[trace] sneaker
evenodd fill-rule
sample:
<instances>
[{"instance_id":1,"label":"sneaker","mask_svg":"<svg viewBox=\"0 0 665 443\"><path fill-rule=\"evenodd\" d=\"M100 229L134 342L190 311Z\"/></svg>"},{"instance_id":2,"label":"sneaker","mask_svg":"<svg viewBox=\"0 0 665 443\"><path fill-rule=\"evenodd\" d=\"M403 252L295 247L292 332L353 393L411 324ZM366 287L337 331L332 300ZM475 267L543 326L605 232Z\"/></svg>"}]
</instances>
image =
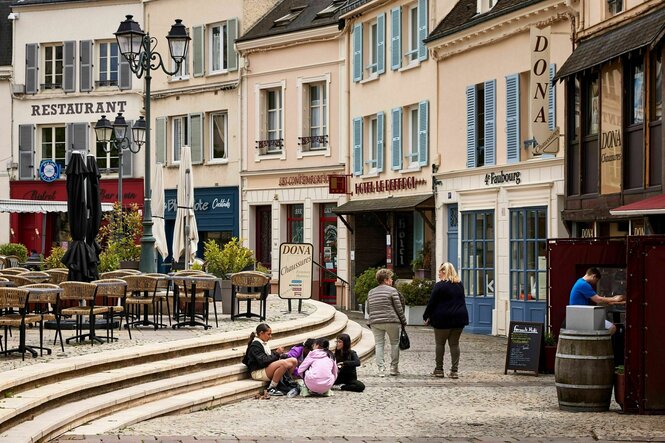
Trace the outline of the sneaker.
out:
<instances>
[{"instance_id":1,"label":"sneaker","mask_svg":"<svg viewBox=\"0 0 665 443\"><path fill-rule=\"evenodd\" d=\"M330 389L321 394L322 397L330 397L334 395L332 390Z\"/></svg>"},{"instance_id":2,"label":"sneaker","mask_svg":"<svg viewBox=\"0 0 665 443\"><path fill-rule=\"evenodd\" d=\"M336 391L341 391L341 389L343 385L333 385L331 388L331 390Z\"/></svg>"},{"instance_id":3,"label":"sneaker","mask_svg":"<svg viewBox=\"0 0 665 443\"><path fill-rule=\"evenodd\" d=\"M457 379L459 378L458 373L457 371L451 371L449 374L449 378L453 379Z\"/></svg>"},{"instance_id":4,"label":"sneaker","mask_svg":"<svg viewBox=\"0 0 665 443\"><path fill-rule=\"evenodd\" d=\"M431 374L431 376L440 378L444 378L445 376L445 374L443 370L441 369L435 369Z\"/></svg>"},{"instance_id":5,"label":"sneaker","mask_svg":"<svg viewBox=\"0 0 665 443\"><path fill-rule=\"evenodd\" d=\"M300 389L300 396L303 397L308 397L310 396L310 392L308 388L303 385Z\"/></svg>"},{"instance_id":6,"label":"sneaker","mask_svg":"<svg viewBox=\"0 0 665 443\"><path fill-rule=\"evenodd\" d=\"M390 371L390 375L392 376L396 376L400 375L400 374L399 370L395 369L391 369Z\"/></svg>"},{"instance_id":7,"label":"sneaker","mask_svg":"<svg viewBox=\"0 0 665 443\"><path fill-rule=\"evenodd\" d=\"M274 397L280 396L284 396L285 394L281 391L275 388L272 388L267 391L270 396L276 396Z\"/></svg>"},{"instance_id":8,"label":"sneaker","mask_svg":"<svg viewBox=\"0 0 665 443\"><path fill-rule=\"evenodd\" d=\"M386 375L385 368L379 368L378 372L378 376L381 377L385 377Z\"/></svg>"}]
</instances>

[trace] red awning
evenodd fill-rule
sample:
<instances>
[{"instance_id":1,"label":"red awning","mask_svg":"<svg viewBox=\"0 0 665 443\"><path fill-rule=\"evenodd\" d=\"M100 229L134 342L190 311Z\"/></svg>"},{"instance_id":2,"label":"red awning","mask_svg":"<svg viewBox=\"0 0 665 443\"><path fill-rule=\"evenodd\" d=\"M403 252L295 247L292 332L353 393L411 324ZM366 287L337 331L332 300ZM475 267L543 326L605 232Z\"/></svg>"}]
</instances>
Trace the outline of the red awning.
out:
<instances>
[{"instance_id":1,"label":"red awning","mask_svg":"<svg viewBox=\"0 0 665 443\"><path fill-rule=\"evenodd\" d=\"M665 214L665 194L661 194L636 202L618 207L609 211L611 215L619 215L632 216Z\"/></svg>"}]
</instances>

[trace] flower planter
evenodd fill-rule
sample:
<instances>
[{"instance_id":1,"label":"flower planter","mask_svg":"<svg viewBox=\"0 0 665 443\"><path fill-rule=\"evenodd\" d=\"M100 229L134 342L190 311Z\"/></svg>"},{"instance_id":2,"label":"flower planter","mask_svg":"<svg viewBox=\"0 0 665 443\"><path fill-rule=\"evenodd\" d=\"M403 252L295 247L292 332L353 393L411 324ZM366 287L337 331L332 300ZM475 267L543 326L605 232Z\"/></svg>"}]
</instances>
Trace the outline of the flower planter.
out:
<instances>
[{"instance_id":1,"label":"flower planter","mask_svg":"<svg viewBox=\"0 0 665 443\"><path fill-rule=\"evenodd\" d=\"M407 305L405 308L405 316L407 320L407 325L420 325L420 326L424 325L423 320L423 315L427 306L422 305L422 306L418 305L414 306Z\"/></svg>"},{"instance_id":2,"label":"flower planter","mask_svg":"<svg viewBox=\"0 0 665 443\"><path fill-rule=\"evenodd\" d=\"M625 373L614 373L614 396L615 400L623 410L624 407L625 393Z\"/></svg>"},{"instance_id":3,"label":"flower planter","mask_svg":"<svg viewBox=\"0 0 665 443\"><path fill-rule=\"evenodd\" d=\"M214 297L215 301L222 301L222 314L231 314L231 294L232 288L231 281L219 278L218 280L219 284L216 288Z\"/></svg>"}]
</instances>

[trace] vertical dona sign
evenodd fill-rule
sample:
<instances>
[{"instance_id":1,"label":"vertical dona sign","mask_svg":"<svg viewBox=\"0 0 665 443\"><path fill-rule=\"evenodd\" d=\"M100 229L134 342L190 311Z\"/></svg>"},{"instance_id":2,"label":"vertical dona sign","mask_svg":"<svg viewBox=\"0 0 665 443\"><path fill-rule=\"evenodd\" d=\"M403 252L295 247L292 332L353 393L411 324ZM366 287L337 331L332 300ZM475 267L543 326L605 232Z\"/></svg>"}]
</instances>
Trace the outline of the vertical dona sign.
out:
<instances>
[{"instance_id":1,"label":"vertical dona sign","mask_svg":"<svg viewBox=\"0 0 665 443\"><path fill-rule=\"evenodd\" d=\"M307 299L311 298L312 292L313 261L313 245L309 243L282 243L280 246L279 263L279 297L283 299Z\"/></svg>"}]
</instances>

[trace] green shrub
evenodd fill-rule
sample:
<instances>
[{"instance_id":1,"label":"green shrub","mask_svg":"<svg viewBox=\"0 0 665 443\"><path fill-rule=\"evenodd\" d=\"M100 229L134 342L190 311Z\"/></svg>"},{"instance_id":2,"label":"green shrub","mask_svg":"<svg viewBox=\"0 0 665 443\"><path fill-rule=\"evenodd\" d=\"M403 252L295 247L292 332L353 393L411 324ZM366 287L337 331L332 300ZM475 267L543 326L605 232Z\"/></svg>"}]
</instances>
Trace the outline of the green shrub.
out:
<instances>
[{"instance_id":1,"label":"green shrub","mask_svg":"<svg viewBox=\"0 0 665 443\"><path fill-rule=\"evenodd\" d=\"M138 209L138 205L132 204L123 211L117 201L112 211L105 213L103 220L105 222L100 229L97 239L98 243L114 254L118 255L120 261L136 261L140 260L141 248L137 243L143 231L142 224L142 219Z\"/></svg>"},{"instance_id":2,"label":"green shrub","mask_svg":"<svg viewBox=\"0 0 665 443\"><path fill-rule=\"evenodd\" d=\"M243 246L241 242L238 238L234 237L221 248L213 238L204 243L204 259L206 263L207 271L220 278L229 279L230 275L241 271L254 263L253 250Z\"/></svg>"},{"instance_id":3,"label":"green shrub","mask_svg":"<svg viewBox=\"0 0 665 443\"><path fill-rule=\"evenodd\" d=\"M9 243L0 245L0 255L8 256L13 255L18 257L21 263L26 263L28 256L28 251L26 247L22 244L16 243Z\"/></svg>"},{"instance_id":4,"label":"green shrub","mask_svg":"<svg viewBox=\"0 0 665 443\"><path fill-rule=\"evenodd\" d=\"M624 374L625 372L624 365L619 365L615 367L615 374Z\"/></svg>"},{"instance_id":5,"label":"green shrub","mask_svg":"<svg viewBox=\"0 0 665 443\"><path fill-rule=\"evenodd\" d=\"M113 249L108 249L101 252L99 256L99 260L98 271L99 273L112 271L116 270L120 268L120 263L121 259L119 255Z\"/></svg>"},{"instance_id":6,"label":"green shrub","mask_svg":"<svg viewBox=\"0 0 665 443\"><path fill-rule=\"evenodd\" d=\"M52 247L51 254L44 260L44 268L47 269L61 268L66 266L61 261L65 253L65 249L59 246Z\"/></svg>"},{"instance_id":7,"label":"green shrub","mask_svg":"<svg viewBox=\"0 0 665 443\"><path fill-rule=\"evenodd\" d=\"M368 292L375 287L379 285L376 280L376 273L379 268L369 268L359 275L355 280L354 290L356 298L356 303L362 304L366 302L367 298Z\"/></svg>"},{"instance_id":8,"label":"green shrub","mask_svg":"<svg viewBox=\"0 0 665 443\"><path fill-rule=\"evenodd\" d=\"M426 305L428 302L435 282L432 280L425 280L416 278L409 282L398 283L397 287L398 291L402 294L405 300L405 304L411 306Z\"/></svg>"},{"instance_id":9,"label":"green shrub","mask_svg":"<svg viewBox=\"0 0 665 443\"><path fill-rule=\"evenodd\" d=\"M556 346L557 344L557 340L555 336L550 332L546 332L544 335L544 344L547 346Z\"/></svg>"},{"instance_id":10,"label":"green shrub","mask_svg":"<svg viewBox=\"0 0 665 443\"><path fill-rule=\"evenodd\" d=\"M270 274L270 270L257 261L255 264L255 269L257 272L261 272L266 274Z\"/></svg>"}]
</instances>

